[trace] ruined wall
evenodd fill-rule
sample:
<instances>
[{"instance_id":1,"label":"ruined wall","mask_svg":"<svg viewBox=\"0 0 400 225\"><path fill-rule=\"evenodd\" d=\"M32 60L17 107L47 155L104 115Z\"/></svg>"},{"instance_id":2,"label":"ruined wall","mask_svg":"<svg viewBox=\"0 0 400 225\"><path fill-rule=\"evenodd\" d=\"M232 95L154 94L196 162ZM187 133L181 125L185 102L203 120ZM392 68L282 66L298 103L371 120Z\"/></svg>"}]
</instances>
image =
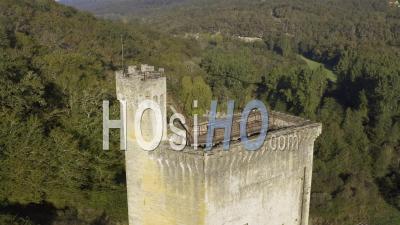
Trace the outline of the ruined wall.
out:
<instances>
[{"instance_id":1,"label":"ruined wall","mask_svg":"<svg viewBox=\"0 0 400 225\"><path fill-rule=\"evenodd\" d=\"M283 114L276 113L271 121L271 125L276 128L268 134L264 147L257 151L251 152L244 150L240 143L232 143L230 151L224 151L217 147L210 152L198 151L188 148L179 153L170 149L166 142L153 152L146 152L135 145L135 134L132 130L132 126L128 126L128 149L126 153L126 166L129 221L130 225L265 225L307 225L311 183L313 149L314 141L321 132L321 125ZM166 103L166 79L162 78L143 80L136 77L125 77L117 73L117 93L118 99L124 99L134 103L128 103L128 123L133 123L136 102L142 99L164 96L153 100ZM144 124L151 126L151 117L144 118ZM162 108L166 113L166 104Z\"/></svg>"}]
</instances>

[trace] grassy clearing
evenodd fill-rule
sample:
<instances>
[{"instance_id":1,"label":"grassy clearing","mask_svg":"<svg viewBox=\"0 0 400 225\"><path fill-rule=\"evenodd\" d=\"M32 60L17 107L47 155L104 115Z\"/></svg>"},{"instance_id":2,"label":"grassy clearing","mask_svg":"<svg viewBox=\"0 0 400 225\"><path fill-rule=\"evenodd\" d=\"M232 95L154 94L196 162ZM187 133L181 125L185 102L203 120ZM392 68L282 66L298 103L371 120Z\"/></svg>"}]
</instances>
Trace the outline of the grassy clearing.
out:
<instances>
[{"instance_id":1,"label":"grassy clearing","mask_svg":"<svg viewBox=\"0 0 400 225\"><path fill-rule=\"evenodd\" d=\"M323 67L323 71L324 71L327 77L330 81L335 82L337 81L337 75L332 71L328 69L322 64L312 60L304 57L305 56L299 55L301 59L305 61L309 67L310 69L314 70L320 68L318 67Z\"/></svg>"}]
</instances>

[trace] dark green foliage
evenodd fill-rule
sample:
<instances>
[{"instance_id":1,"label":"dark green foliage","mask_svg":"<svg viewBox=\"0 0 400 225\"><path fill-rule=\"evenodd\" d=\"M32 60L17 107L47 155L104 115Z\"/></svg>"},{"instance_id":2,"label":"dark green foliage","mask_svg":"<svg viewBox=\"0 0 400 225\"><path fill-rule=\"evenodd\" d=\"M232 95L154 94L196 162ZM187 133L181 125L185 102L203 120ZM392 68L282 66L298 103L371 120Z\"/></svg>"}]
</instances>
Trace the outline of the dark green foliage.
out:
<instances>
[{"instance_id":1,"label":"dark green foliage","mask_svg":"<svg viewBox=\"0 0 400 225\"><path fill-rule=\"evenodd\" d=\"M181 87L181 91L179 96L181 100L184 104L183 110L189 114L198 114L203 115L209 108L210 103L212 99L212 93L210 88L200 76L194 77L193 80L190 76L186 76L182 78ZM198 104L197 108L193 108L193 101L198 100Z\"/></svg>"},{"instance_id":2,"label":"dark green foliage","mask_svg":"<svg viewBox=\"0 0 400 225\"><path fill-rule=\"evenodd\" d=\"M360 223L394 225L400 224L400 133L400 69L399 52L400 12L387 8L385 1L372 0L296 1L208 1L178 1L186 7L177 7L177 1L151 2L121 0L120 8L114 8L124 19L143 15L157 29L175 33L178 37L150 30L137 23L123 23L105 21L48 0L1 0L0 8L0 158L0 224L36 224L37 220L32 215L16 213L16 209L26 212L31 207L42 207L50 205L55 216L49 220L56 221L73 220L76 224L101 223L110 224L126 220L126 196L124 182L123 153L116 151L102 152L101 147L101 104L104 99L111 100L112 117L118 118L118 105L115 99L113 71L120 68L120 37L124 39L127 64L146 63L166 67L169 85L169 98L187 114L206 112L211 98L220 100L219 110L224 111L227 100L234 99L238 110L251 98L260 98L271 108L303 116L323 123L323 133L316 143L315 152L311 214L313 224L351 225ZM310 68L298 54L321 63L336 74L337 80L328 80L323 67ZM262 37L264 41L253 43L244 43L236 39L237 35ZM112 133L113 149L118 149L118 133ZM180 38L186 33L193 34L200 31L199 38ZM100 14L114 17L113 9L103 10ZM128 6L133 2L140 5L139 10L131 11ZM199 109L192 109L194 99L199 99Z\"/></svg>"},{"instance_id":3,"label":"dark green foliage","mask_svg":"<svg viewBox=\"0 0 400 225\"><path fill-rule=\"evenodd\" d=\"M139 26L131 26L96 19L92 16L58 4L49 0L26 1L22 0L2 0L0 4L0 115L0 204L0 224L36 224L35 215L27 214L29 204L37 204L39 208L45 203L51 204L55 212L55 216L47 219L48 224L70 218L74 224L107 223L126 222L127 218L124 160L124 153L116 150L104 152L102 148L102 100L111 100L111 113L114 118L119 118L119 105L115 98L114 70L120 68L120 37L124 37L126 58L129 63L144 62L166 67L173 83L180 82L180 74L186 74L187 68L183 65L176 65L192 53L195 46L188 48L185 40L177 41ZM112 149L118 149L118 132L112 132ZM200 92L209 87L203 82L195 91ZM74 215L64 215L67 209L75 210ZM44 207L37 215L44 217L47 213Z\"/></svg>"}]
</instances>

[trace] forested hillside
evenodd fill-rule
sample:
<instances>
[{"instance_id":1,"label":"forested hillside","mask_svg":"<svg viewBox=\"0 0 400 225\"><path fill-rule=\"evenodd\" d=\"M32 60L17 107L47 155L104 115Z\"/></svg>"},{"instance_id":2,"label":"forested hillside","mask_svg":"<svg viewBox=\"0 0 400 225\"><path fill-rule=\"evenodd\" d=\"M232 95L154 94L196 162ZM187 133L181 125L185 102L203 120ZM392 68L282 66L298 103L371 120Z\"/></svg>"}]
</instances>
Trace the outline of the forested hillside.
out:
<instances>
[{"instance_id":1,"label":"forested hillside","mask_svg":"<svg viewBox=\"0 0 400 225\"><path fill-rule=\"evenodd\" d=\"M119 118L115 95L113 71L120 68L121 37L125 43L127 64L144 63L165 67L168 78L169 96L189 115L194 111L191 107L192 99L200 99L198 111L203 112L209 107L209 99L219 99L222 105L228 99L234 99L241 108L251 98L260 98L272 109L288 112L322 122L324 126L322 136L318 139L315 149L311 218L314 225L352 225L362 223L373 225L400 225L400 104L400 10L389 8L385 1L369 0L244 1L240 0L162 1L115 1L105 6L106 0L85 6L103 16L124 20L124 22L102 20L48 0L0 0L0 115L2 119L0 125L0 224L113 224L126 222L126 197L123 153L118 150L118 133L114 134L112 151L101 151L102 114L101 105L104 99L111 100L113 117ZM261 37L262 41L247 43L235 38L240 35ZM129 2L137 5L136 11L129 8Z\"/></svg>"},{"instance_id":2,"label":"forested hillside","mask_svg":"<svg viewBox=\"0 0 400 225\"><path fill-rule=\"evenodd\" d=\"M102 147L102 101L108 99L112 104L112 111L114 118L119 118L119 105L115 97L114 71L120 68L121 45L120 40L122 35L126 46L126 59L130 63L145 62L166 67L168 74L172 75L186 72L186 67L178 63L192 57L194 45L182 40L173 39L133 24L126 25L96 19L92 16L58 4L51 0L0 0L0 112L0 207L0 225L19 224L114 224L127 221L124 161L124 153L118 150L118 143L114 143L113 151L103 152ZM118 132L111 140L118 142Z\"/></svg>"},{"instance_id":3,"label":"forested hillside","mask_svg":"<svg viewBox=\"0 0 400 225\"><path fill-rule=\"evenodd\" d=\"M136 19L150 23L160 29L176 33L183 32L218 32L229 33L233 35L252 36L262 37L271 34L281 34L286 33L299 40L305 37L316 39L328 39L328 33L332 40L339 37L352 40L359 38L372 38L384 40L397 38L389 34L393 32L399 32L398 24L393 22L400 17L397 8L389 8L388 1L374 0L265 0L179 0L153 0L149 1L139 0L119 0L115 1L107 0L96 1L86 0L62 0L67 3L75 6L86 5L84 9L90 11L99 16L125 19Z\"/></svg>"},{"instance_id":4,"label":"forested hillside","mask_svg":"<svg viewBox=\"0 0 400 225\"><path fill-rule=\"evenodd\" d=\"M400 174L399 131L400 49L400 9L389 7L388 2L377 0L317 0L295 1L284 0L246 1L242 0L192 1L187 0L163 7L163 1L152 1L158 6L130 11L142 4L138 1L126 1L121 4L105 5L99 4L94 8L86 8L99 16L127 21L139 21L159 30L196 41L202 46L202 56L198 63L205 73L205 79L215 96L222 100L232 98L241 103L252 97L263 99L271 108L304 116L324 123L324 130L316 145L311 214L313 224L400 224ZM237 40L236 36L260 37L262 42L244 44ZM318 61L324 67L318 68ZM306 60L308 67L301 59ZM186 109L191 110L188 103Z\"/></svg>"}]
</instances>

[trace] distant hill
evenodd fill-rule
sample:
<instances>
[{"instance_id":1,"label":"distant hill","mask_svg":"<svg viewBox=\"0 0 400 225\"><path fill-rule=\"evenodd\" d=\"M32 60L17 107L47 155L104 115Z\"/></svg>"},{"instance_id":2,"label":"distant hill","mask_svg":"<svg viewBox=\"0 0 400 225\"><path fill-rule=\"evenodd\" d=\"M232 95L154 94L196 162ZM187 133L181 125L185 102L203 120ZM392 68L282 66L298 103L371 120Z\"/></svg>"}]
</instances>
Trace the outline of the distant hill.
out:
<instances>
[{"instance_id":1,"label":"distant hill","mask_svg":"<svg viewBox=\"0 0 400 225\"><path fill-rule=\"evenodd\" d=\"M106 16L110 14L127 15L135 15L142 14L146 11L161 8L173 6L190 2L194 0L111 0L62 0L59 2L66 5L73 6L77 8L90 11L98 15Z\"/></svg>"},{"instance_id":2,"label":"distant hill","mask_svg":"<svg viewBox=\"0 0 400 225\"><path fill-rule=\"evenodd\" d=\"M399 11L391 10L387 2L379 0L303 0L210 0L79 0L62 0L62 2L80 9L87 10L99 16L107 18L142 21L150 24L160 30L176 33L191 33L204 32L213 33L220 32L243 36L265 36L269 34L279 35L283 33L300 38L314 39L325 38L356 39L371 39L376 40L389 39L394 40L394 36L387 34L398 29L391 26L394 18L399 18Z\"/></svg>"},{"instance_id":3,"label":"distant hill","mask_svg":"<svg viewBox=\"0 0 400 225\"><path fill-rule=\"evenodd\" d=\"M97 6L102 5L106 3L107 3L111 2L107 0L60 0L57 2L59 2L66 5L75 6L75 7L89 9L93 7L94 8L97 4ZM118 2L118 0L115 0L115 2Z\"/></svg>"}]
</instances>

